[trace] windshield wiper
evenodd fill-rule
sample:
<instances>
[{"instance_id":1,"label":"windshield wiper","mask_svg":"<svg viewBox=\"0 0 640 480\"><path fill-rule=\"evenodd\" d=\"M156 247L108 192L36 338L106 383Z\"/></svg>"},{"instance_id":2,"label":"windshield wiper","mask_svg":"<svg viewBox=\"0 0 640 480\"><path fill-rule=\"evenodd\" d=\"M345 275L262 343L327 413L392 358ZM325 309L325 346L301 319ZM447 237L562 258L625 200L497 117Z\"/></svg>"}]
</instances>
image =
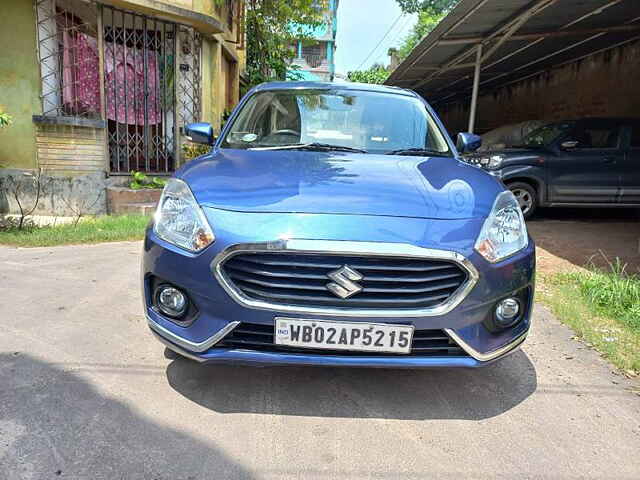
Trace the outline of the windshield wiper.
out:
<instances>
[{"instance_id":1,"label":"windshield wiper","mask_svg":"<svg viewBox=\"0 0 640 480\"><path fill-rule=\"evenodd\" d=\"M385 155L395 155L418 156L432 155L439 156L450 156L445 154L448 152L443 152L430 149L418 148L406 148L404 149L399 149L390 151L385 153Z\"/></svg>"},{"instance_id":2,"label":"windshield wiper","mask_svg":"<svg viewBox=\"0 0 640 480\"><path fill-rule=\"evenodd\" d=\"M360 153L367 153L366 150L355 148L339 145L335 145L324 143L313 142L311 143L299 144L281 145L277 146L257 147L249 148L249 150L281 150L288 149L324 151L340 151Z\"/></svg>"}]
</instances>

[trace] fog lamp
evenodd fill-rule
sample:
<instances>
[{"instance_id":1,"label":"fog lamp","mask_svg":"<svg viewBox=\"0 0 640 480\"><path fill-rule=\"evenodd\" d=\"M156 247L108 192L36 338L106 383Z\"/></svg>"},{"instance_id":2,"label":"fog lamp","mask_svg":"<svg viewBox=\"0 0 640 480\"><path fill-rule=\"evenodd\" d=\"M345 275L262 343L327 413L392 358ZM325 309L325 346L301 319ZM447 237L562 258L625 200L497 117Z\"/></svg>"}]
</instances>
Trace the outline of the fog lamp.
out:
<instances>
[{"instance_id":1,"label":"fog lamp","mask_svg":"<svg viewBox=\"0 0 640 480\"><path fill-rule=\"evenodd\" d=\"M506 327L512 324L517 318L520 311L520 306L518 300L514 298L508 298L499 302L496 308L496 319L498 324L502 327Z\"/></svg>"},{"instance_id":2,"label":"fog lamp","mask_svg":"<svg viewBox=\"0 0 640 480\"><path fill-rule=\"evenodd\" d=\"M169 316L174 318L181 317L186 313L188 305L188 300L184 293L178 289L170 285L160 285L156 290L156 304L160 311Z\"/></svg>"}]
</instances>

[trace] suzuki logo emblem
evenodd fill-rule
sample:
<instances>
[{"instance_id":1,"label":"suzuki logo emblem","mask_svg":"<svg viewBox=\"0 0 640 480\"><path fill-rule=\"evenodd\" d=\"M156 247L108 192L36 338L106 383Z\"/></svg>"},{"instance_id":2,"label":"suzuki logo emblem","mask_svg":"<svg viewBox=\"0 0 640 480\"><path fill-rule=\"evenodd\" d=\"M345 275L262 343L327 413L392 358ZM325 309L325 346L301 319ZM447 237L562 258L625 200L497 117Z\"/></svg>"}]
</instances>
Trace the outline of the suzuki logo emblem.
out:
<instances>
[{"instance_id":1,"label":"suzuki logo emblem","mask_svg":"<svg viewBox=\"0 0 640 480\"><path fill-rule=\"evenodd\" d=\"M338 269L330 272L327 275L333 282L328 283L325 287L337 296L343 299L348 298L362 291L363 287L355 282L362 280L363 276L355 270L345 265Z\"/></svg>"}]
</instances>

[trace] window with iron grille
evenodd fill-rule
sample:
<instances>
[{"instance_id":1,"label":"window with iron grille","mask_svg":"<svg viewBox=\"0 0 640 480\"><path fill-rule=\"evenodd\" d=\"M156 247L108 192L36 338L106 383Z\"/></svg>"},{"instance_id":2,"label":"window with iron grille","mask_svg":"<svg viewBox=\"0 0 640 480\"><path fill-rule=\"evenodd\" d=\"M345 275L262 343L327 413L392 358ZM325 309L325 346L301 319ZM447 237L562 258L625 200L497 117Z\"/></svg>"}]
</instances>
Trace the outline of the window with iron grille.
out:
<instances>
[{"instance_id":1,"label":"window with iron grille","mask_svg":"<svg viewBox=\"0 0 640 480\"><path fill-rule=\"evenodd\" d=\"M101 119L101 112L97 18L97 8L95 4L74 0L35 0L41 80L41 93L43 116L50 117L70 116L86 118Z\"/></svg>"},{"instance_id":2,"label":"window with iron grille","mask_svg":"<svg viewBox=\"0 0 640 480\"><path fill-rule=\"evenodd\" d=\"M143 14L124 10L86 0L34 0L37 14L38 47L41 73L43 115L49 117L79 117L106 121L110 173L130 174L131 169L153 173L169 173L177 168L179 156L179 131L186 123L201 121L201 35L192 28Z\"/></svg>"}]
</instances>

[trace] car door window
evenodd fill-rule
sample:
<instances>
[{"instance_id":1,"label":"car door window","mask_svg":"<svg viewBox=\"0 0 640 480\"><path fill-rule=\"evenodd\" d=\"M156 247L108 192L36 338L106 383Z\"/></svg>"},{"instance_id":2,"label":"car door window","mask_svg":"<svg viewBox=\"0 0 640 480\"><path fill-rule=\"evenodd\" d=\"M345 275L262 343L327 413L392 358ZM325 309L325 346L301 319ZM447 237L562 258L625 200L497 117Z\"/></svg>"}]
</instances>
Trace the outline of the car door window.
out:
<instances>
[{"instance_id":1,"label":"car door window","mask_svg":"<svg viewBox=\"0 0 640 480\"><path fill-rule=\"evenodd\" d=\"M631 130L630 147L633 149L640 149L640 122L636 123L631 126Z\"/></svg>"},{"instance_id":2,"label":"car door window","mask_svg":"<svg viewBox=\"0 0 640 480\"><path fill-rule=\"evenodd\" d=\"M577 148L584 149L614 149L618 147L619 141L619 128L616 126L593 126L586 125L577 128L573 133L573 140L578 141Z\"/></svg>"}]
</instances>

